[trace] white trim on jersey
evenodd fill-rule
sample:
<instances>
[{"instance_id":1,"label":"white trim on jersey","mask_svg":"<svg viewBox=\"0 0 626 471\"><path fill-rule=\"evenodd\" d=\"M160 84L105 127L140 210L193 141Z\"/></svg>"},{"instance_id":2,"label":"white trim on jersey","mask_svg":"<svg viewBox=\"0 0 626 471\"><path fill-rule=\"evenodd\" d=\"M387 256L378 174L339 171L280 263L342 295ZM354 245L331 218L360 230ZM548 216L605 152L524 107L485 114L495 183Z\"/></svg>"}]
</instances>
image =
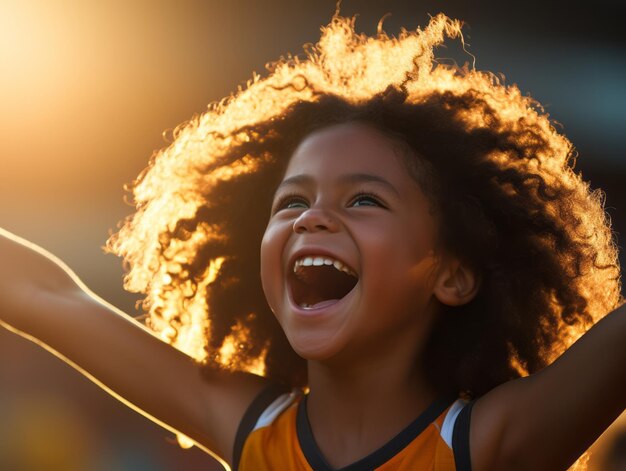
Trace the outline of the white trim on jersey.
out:
<instances>
[{"instance_id":1,"label":"white trim on jersey","mask_svg":"<svg viewBox=\"0 0 626 471\"><path fill-rule=\"evenodd\" d=\"M458 399L453 403L445 417L440 432L441 437L448 446L448 447L452 449L452 438L454 427L454 425L459 414L463 408L468 402L462 399Z\"/></svg>"},{"instance_id":2,"label":"white trim on jersey","mask_svg":"<svg viewBox=\"0 0 626 471\"><path fill-rule=\"evenodd\" d=\"M295 388L291 391L293 392L283 394L277 397L263 412L258 419L252 431L271 425L275 419L295 401L302 393L301 389Z\"/></svg>"}]
</instances>

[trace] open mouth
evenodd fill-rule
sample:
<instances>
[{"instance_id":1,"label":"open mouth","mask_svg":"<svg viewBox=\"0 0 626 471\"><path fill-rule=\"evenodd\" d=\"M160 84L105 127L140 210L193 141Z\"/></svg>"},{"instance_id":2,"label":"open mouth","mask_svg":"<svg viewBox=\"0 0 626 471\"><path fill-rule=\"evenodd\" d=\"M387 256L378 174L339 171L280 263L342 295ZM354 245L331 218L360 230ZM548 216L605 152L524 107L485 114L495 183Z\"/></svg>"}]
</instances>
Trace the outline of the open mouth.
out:
<instances>
[{"instance_id":1,"label":"open mouth","mask_svg":"<svg viewBox=\"0 0 626 471\"><path fill-rule=\"evenodd\" d=\"M302 257L295 262L293 269L288 278L288 282L290 287L293 301L303 309L313 309L322 307L342 299L354 288L358 281L358 277L354 271L341 262L328 257Z\"/></svg>"}]
</instances>

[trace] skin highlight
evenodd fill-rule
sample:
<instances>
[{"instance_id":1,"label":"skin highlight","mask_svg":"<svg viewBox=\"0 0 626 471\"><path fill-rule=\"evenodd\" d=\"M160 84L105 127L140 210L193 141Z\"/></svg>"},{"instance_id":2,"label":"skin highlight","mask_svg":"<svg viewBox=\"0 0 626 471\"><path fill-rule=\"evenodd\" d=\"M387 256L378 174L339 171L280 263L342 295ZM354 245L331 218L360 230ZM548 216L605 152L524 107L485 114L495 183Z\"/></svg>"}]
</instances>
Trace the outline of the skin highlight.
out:
<instances>
[{"instance_id":1,"label":"skin highlight","mask_svg":"<svg viewBox=\"0 0 626 471\"><path fill-rule=\"evenodd\" d=\"M0 229L0 254L5 268L0 275L0 324L47 348L138 412L192 439L221 460L232 464L236 430L253 399L271 383L311 388L307 413L324 456L337 467L346 464L384 443L444 391L475 400L471 416L470 442L472 470L554 470L569 467L626 407L626 312L620 290L617 250L601 191L592 189L576 170L573 145L557 131L539 103L495 79L493 74L433 63L433 47L460 33L460 24L438 14L424 32L404 32L398 40L380 32L375 39L356 34L351 20L336 16L306 60L282 62L267 76L177 130L175 143L156 155L133 184L137 211L108 242L108 249L128 262L127 289L144 293L151 326L174 344L192 330L207 361L201 365L89 291L75 274L49 253ZM316 241L323 236L339 242L336 248L361 278L361 295L334 307L338 324L322 316L305 318L286 296L292 261L299 253L295 240ZM418 185L417 199L429 196L439 235L407 244L406 232L419 236L415 221L428 221L426 206L415 205L409 217L384 219L393 235L383 235L377 218L352 218L380 209L374 200L357 194L365 187L384 193L383 188L399 165ZM207 322L189 322L188 301L206 301ZM405 307L388 293L400 274L401 296L412 287L418 290ZM277 264L260 282L260 246L267 226L267 266ZM270 206L274 191L290 170L282 188L300 194ZM220 357L221 348L236 332L243 332L232 356ZM384 198L383 207L407 213L408 201ZM206 292L207 268L218 259L223 262ZM350 162L358 148L360 158L341 179L333 172ZM324 156L326 138L343 152ZM368 153L375 154L365 179L362 165ZM264 377L250 373L262 358ZM356 194L339 192L358 182ZM417 327L410 313L420 315L424 325ZM282 219L290 211L302 212L292 219Z\"/></svg>"},{"instance_id":2,"label":"skin highlight","mask_svg":"<svg viewBox=\"0 0 626 471\"><path fill-rule=\"evenodd\" d=\"M284 178L275 195L272 213L261 246L261 277L266 298L295 351L307 360L310 392L307 412L318 444L331 465L341 467L379 448L413 420L434 400L436 393L416 365L433 319L442 301L457 304L470 300L477 288L476 278L455 259L447 257L445 263L434 253L436 221L429 212L429 202L396 153L393 142L374 128L358 123L346 123L318 130L305 138L291 157ZM308 315L299 311L289 293L289 275L292 268L292 253L303 250L315 255L320 246L353 267L360 277L357 285L347 296L321 314ZM351 175L368 175L367 179L349 179ZM392 404L391 410L379 408L376 404Z\"/></svg>"}]
</instances>

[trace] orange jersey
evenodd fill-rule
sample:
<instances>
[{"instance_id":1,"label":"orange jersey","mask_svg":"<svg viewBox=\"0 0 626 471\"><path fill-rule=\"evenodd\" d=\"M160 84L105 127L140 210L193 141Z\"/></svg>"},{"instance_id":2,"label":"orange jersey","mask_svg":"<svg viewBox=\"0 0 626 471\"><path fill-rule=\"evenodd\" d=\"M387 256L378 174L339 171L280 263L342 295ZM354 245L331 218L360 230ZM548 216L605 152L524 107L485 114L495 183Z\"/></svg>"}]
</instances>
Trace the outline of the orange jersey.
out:
<instances>
[{"instance_id":1,"label":"orange jersey","mask_svg":"<svg viewBox=\"0 0 626 471\"><path fill-rule=\"evenodd\" d=\"M306 412L306 395L296 389L289 393L283 392L275 388L269 388L259 395L247 411L240 425L236 439L233 471L335 471L325 460L313 437ZM342 467L340 471L441 471L470 470L469 445L469 420L472 404L459 399L442 399L434 402L416 419L397 435L379 449L350 465Z\"/></svg>"}]
</instances>

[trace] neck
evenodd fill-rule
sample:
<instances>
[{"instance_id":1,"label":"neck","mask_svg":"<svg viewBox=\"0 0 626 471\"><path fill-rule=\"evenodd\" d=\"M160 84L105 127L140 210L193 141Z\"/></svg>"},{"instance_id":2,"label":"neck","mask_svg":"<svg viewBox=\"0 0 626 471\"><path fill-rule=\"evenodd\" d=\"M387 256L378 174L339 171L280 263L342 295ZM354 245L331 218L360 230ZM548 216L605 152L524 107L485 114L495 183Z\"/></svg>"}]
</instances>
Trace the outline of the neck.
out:
<instances>
[{"instance_id":1,"label":"neck","mask_svg":"<svg viewBox=\"0 0 626 471\"><path fill-rule=\"evenodd\" d=\"M393 346L387 345L383 348L369 351L367 356L360 355L357 359L331 362L309 361L308 366L310 394L307 404L307 411L312 431L320 450L332 466L339 467L352 463L381 447L415 419L432 403L436 395L416 365L417 352L415 348L408 351L400 347L407 342L398 342Z\"/></svg>"}]
</instances>

